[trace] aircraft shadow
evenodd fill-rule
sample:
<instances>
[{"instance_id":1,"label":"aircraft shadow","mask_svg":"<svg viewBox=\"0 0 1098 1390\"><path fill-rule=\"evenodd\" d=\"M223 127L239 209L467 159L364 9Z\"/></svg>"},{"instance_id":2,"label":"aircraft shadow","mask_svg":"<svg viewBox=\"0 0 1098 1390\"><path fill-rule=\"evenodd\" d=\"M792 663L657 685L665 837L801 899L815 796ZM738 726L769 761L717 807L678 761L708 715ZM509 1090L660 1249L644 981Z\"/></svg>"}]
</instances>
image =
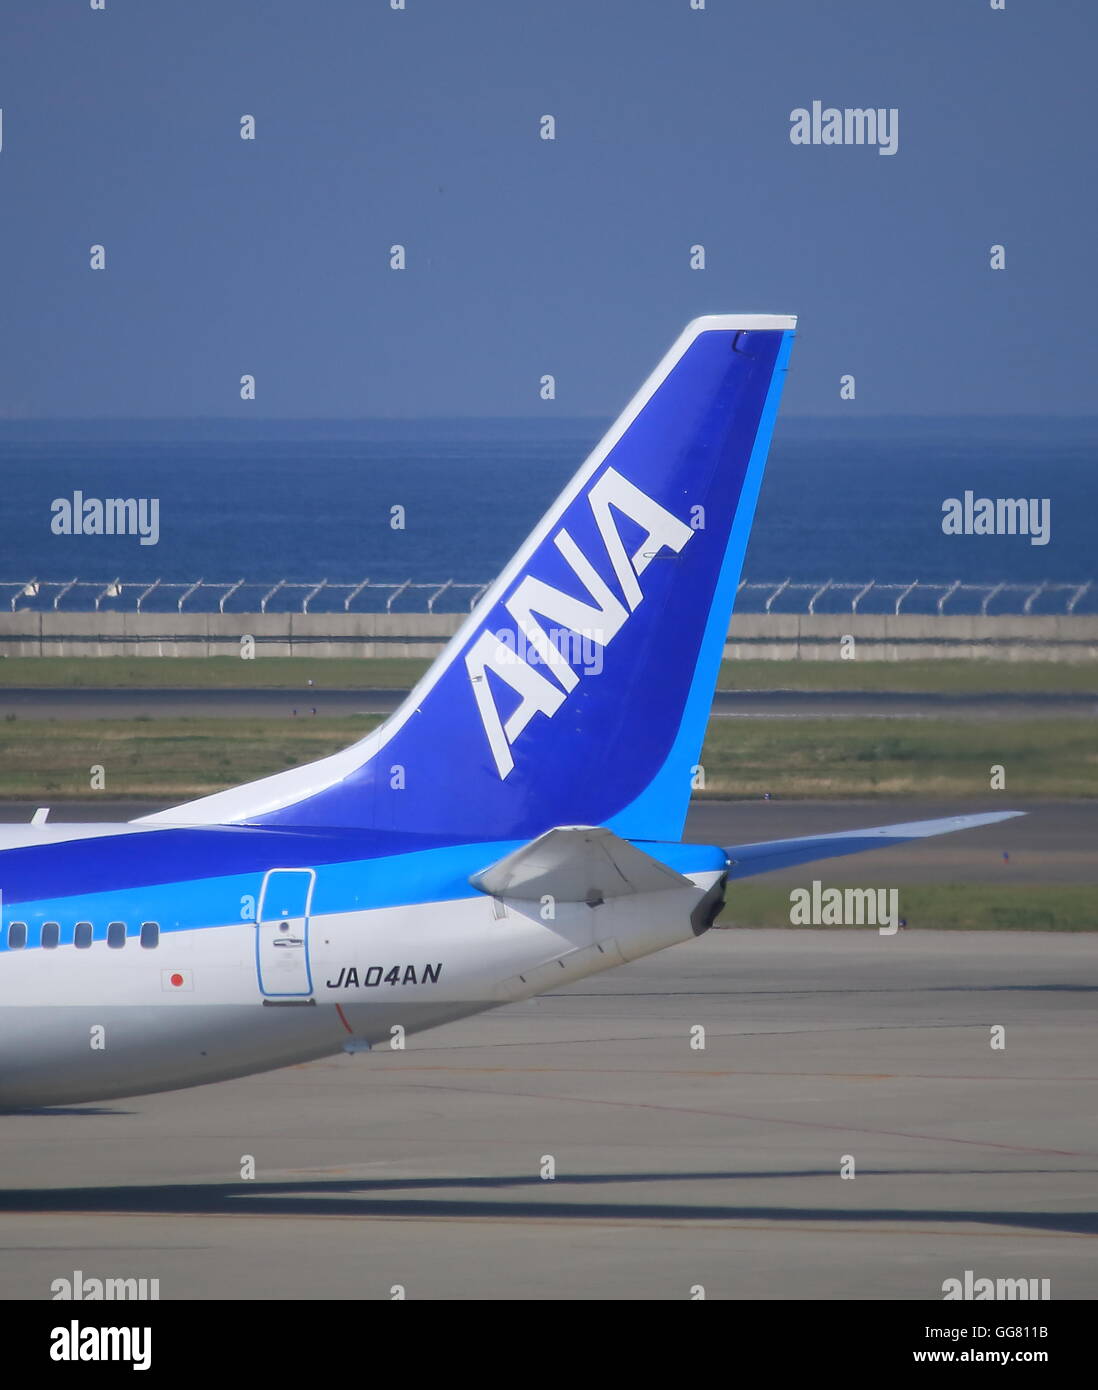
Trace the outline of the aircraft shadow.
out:
<instances>
[{"instance_id":1,"label":"aircraft shadow","mask_svg":"<svg viewBox=\"0 0 1098 1390\"><path fill-rule=\"evenodd\" d=\"M835 1168L784 1172L640 1173L570 1174L547 1183L532 1175L373 1178L361 1177L145 1186L19 1189L0 1192L0 1212L7 1214L97 1213L210 1216L327 1216L510 1219L655 1222L676 1221L830 1222L859 1226L882 1223L961 1225L974 1224L1078 1234L1098 1234L1098 1212L884 1207L857 1208L829 1205L796 1206L563 1200L556 1195L530 1200L518 1195L522 1190L559 1193L564 1189L632 1183L729 1182L778 1178L836 1178ZM959 1176L954 1169L912 1169L908 1170L861 1170L859 1176L899 1177L925 1175ZM516 1191L509 1199L399 1195L442 1190L486 1192ZM989 1170L988 1175L1049 1174L1094 1171L1090 1169Z\"/></svg>"},{"instance_id":2,"label":"aircraft shadow","mask_svg":"<svg viewBox=\"0 0 1098 1390\"><path fill-rule=\"evenodd\" d=\"M42 1107L22 1108L12 1107L8 1108L0 1107L0 1118L9 1118L21 1116L38 1118L98 1116L129 1116L138 1112L125 1110L112 1106L89 1106L81 1105L69 1107Z\"/></svg>"}]
</instances>

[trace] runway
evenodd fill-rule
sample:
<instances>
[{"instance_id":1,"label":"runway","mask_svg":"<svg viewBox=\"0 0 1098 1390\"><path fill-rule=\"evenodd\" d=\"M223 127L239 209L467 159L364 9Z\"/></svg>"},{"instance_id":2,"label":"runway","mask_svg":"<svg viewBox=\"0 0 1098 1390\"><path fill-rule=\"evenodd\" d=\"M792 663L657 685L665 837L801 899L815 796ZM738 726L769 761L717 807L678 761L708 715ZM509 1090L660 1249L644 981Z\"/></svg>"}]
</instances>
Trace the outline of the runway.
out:
<instances>
[{"instance_id":1,"label":"runway","mask_svg":"<svg viewBox=\"0 0 1098 1390\"><path fill-rule=\"evenodd\" d=\"M550 995L409 1039L407 1051L348 1056L208 1088L66 1111L1 1117L0 1298L46 1298L60 1276L159 1278L161 1299L390 1299L397 1285L412 1299L690 1299L700 1285L709 1299L941 1299L943 1280L964 1275L1050 1278L1053 1299L1096 1296L1095 1237L1098 952L1089 936L723 931ZM990 1048L991 1026L1005 1026L1005 1051ZM256 1179L240 1179L245 1155L255 1157Z\"/></svg>"},{"instance_id":2,"label":"runway","mask_svg":"<svg viewBox=\"0 0 1098 1390\"><path fill-rule=\"evenodd\" d=\"M830 882L855 882L863 886L930 883L1095 883L1096 920L1098 924L1098 801L1045 801L1003 800L1004 793L965 800L783 802L702 800L693 802L687 824L686 839L725 846L767 840L1007 809L1024 810L1024 816L951 836L933 838L853 857L828 860L825 869ZM765 881L779 885L804 883L804 868L770 874Z\"/></svg>"},{"instance_id":3,"label":"runway","mask_svg":"<svg viewBox=\"0 0 1098 1390\"><path fill-rule=\"evenodd\" d=\"M698 800L692 805L684 837L691 842L730 845L867 827L886 823L1007 809L1024 809L1024 817L967 832L962 836L917 842L855 858L828 860L827 873L837 883L850 865L857 862L857 882L862 885L935 882L1098 883L1098 801L1008 802L989 795L964 801L750 801ZM164 808L164 803L136 800L52 801L47 798L52 822L125 822ZM36 807L28 802L0 802L0 823L28 822ZM803 871L793 870L769 876L775 884L803 881Z\"/></svg>"},{"instance_id":4,"label":"runway","mask_svg":"<svg viewBox=\"0 0 1098 1390\"><path fill-rule=\"evenodd\" d=\"M0 716L40 720L46 719L311 718L386 714L397 708L408 692L385 689L328 690L305 687L296 689L84 688L10 688L0 688ZM986 719L990 718L1098 717L1098 696L1053 692L1013 694L1009 692L952 695L881 692L776 691L766 692L718 691L713 699L713 717L758 718L834 717Z\"/></svg>"}]
</instances>

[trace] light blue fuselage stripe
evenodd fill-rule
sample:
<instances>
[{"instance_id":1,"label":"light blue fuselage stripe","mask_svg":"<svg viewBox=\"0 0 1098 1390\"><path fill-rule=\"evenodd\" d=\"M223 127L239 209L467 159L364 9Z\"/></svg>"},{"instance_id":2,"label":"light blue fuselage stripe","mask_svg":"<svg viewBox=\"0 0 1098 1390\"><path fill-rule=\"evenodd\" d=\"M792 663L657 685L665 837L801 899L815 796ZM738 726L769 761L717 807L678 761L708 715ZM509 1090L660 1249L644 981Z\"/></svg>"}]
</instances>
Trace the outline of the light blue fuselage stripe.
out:
<instances>
[{"instance_id":1,"label":"light blue fuselage stripe","mask_svg":"<svg viewBox=\"0 0 1098 1390\"><path fill-rule=\"evenodd\" d=\"M0 950L7 951L7 925L14 920L28 923L27 950L40 946L42 921L59 921L62 945L71 944L75 921L91 921L96 942L105 939L108 921L126 922L129 936L137 936L142 920L158 921L163 932L213 928L251 919L242 915L242 898L257 902L265 871L260 871L55 898L46 897L4 906ZM311 909L312 917L425 903L454 901L482 896L468 878L523 845L523 841L504 841L440 848L375 859L319 865ZM638 846L682 874L723 870L727 861L723 850L713 846L682 844L643 845Z\"/></svg>"},{"instance_id":2,"label":"light blue fuselage stripe","mask_svg":"<svg viewBox=\"0 0 1098 1390\"><path fill-rule=\"evenodd\" d=\"M693 678L675 740L665 760L645 790L627 806L606 821L607 827L623 837L648 836L662 840L681 836L688 811L690 775L700 753L727 636L729 619L740 579L795 333L786 329L779 348L715 590Z\"/></svg>"}]
</instances>

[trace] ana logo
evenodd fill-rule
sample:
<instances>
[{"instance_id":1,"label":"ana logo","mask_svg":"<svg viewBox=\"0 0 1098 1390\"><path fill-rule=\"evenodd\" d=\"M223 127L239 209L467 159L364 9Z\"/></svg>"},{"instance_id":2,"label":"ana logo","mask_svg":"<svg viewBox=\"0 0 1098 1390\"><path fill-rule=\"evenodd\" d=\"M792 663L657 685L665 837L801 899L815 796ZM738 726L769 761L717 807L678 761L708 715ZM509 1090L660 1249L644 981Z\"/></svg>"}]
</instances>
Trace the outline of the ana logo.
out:
<instances>
[{"instance_id":1,"label":"ana logo","mask_svg":"<svg viewBox=\"0 0 1098 1390\"><path fill-rule=\"evenodd\" d=\"M510 747L538 712L552 718L581 678L533 614L607 647L645 597L638 581L652 559L665 548L678 554L695 532L616 471L609 467L588 492L589 502L624 601L619 598L565 528L558 531L552 540L593 601L588 603L528 575L521 580L504 606L539 662L555 679L550 679L516 654L520 642L506 642L494 632L483 632L466 654L465 661L480 715L501 780L507 777L515 764ZM504 723L495 703L488 672L510 686L522 698ZM610 508L638 524L646 534L632 556L628 555Z\"/></svg>"}]
</instances>

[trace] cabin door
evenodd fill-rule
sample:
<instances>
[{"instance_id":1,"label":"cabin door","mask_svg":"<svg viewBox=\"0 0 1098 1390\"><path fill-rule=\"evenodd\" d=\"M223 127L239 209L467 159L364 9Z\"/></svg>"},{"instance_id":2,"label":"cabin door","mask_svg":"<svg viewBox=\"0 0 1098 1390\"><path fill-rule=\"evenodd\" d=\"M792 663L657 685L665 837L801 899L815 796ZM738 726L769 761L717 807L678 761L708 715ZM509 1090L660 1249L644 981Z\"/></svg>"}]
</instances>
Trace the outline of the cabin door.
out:
<instances>
[{"instance_id":1,"label":"cabin door","mask_svg":"<svg viewBox=\"0 0 1098 1390\"><path fill-rule=\"evenodd\" d=\"M316 874L313 869L271 869L265 876L261 890L256 923L256 954L259 988L264 996L275 1000L305 998L313 994L309 956L309 913Z\"/></svg>"}]
</instances>

